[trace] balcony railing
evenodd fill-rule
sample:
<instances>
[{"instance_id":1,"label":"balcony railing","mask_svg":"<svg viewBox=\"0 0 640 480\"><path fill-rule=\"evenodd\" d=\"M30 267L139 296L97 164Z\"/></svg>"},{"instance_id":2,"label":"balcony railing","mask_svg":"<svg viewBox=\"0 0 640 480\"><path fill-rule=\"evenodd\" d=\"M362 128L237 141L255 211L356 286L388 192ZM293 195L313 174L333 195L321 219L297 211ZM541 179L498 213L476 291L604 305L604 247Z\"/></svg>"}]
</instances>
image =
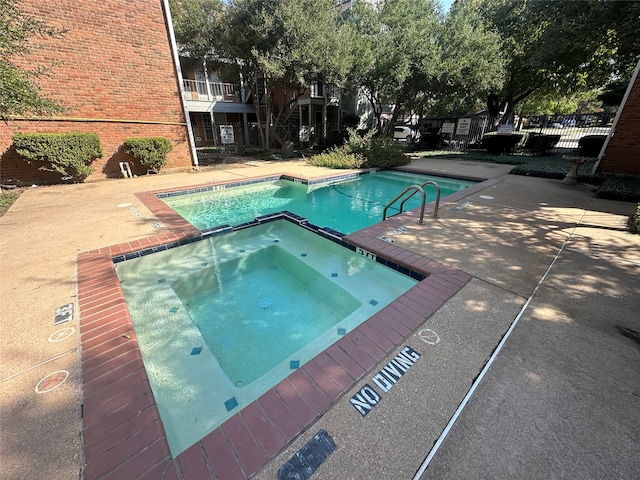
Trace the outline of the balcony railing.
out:
<instances>
[{"instance_id":1,"label":"balcony railing","mask_svg":"<svg viewBox=\"0 0 640 480\"><path fill-rule=\"evenodd\" d=\"M204 101L240 102L239 86L234 84L217 82L208 82L196 80L183 79L183 93L186 100Z\"/></svg>"}]
</instances>

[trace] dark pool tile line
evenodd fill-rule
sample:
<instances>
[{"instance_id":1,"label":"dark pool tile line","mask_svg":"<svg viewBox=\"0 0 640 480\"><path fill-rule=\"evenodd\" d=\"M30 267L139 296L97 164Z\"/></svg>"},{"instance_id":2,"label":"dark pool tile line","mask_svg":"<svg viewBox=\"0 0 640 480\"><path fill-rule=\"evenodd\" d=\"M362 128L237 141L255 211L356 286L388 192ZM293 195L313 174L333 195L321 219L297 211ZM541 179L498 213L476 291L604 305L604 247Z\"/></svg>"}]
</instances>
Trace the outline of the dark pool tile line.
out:
<instances>
[{"instance_id":1,"label":"dark pool tile line","mask_svg":"<svg viewBox=\"0 0 640 480\"><path fill-rule=\"evenodd\" d=\"M168 198L182 195L212 191L221 190L228 188L250 185L267 182L276 181L284 177L280 174L275 175L222 182L216 182L215 184L207 185L203 185L186 189L160 192L155 195L159 198Z\"/></svg>"},{"instance_id":2,"label":"dark pool tile line","mask_svg":"<svg viewBox=\"0 0 640 480\"><path fill-rule=\"evenodd\" d=\"M329 175L313 179L309 179L284 173L270 175L239 180L221 181L198 185L188 188L160 190L136 193L136 195L171 231L184 233L188 236L197 235L197 229L165 203L162 199L193 193L220 190L233 187L276 181L282 179L302 183L309 186L351 179L377 170L373 169L347 174Z\"/></svg>"},{"instance_id":3,"label":"dark pool tile line","mask_svg":"<svg viewBox=\"0 0 640 480\"><path fill-rule=\"evenodd\" d=\"M359 246L344 239L348 237L342 232L326 227L322 227L309 223L306 218L288 211L284 211L259 217L254 221L234 226L223 225L198 233L191 237L185 237L165 243L160 243L162 238L158 236L151 237L151 240L142 239L137 241L91 251L99 253L111 253L113 263L118 263L200 241L212 237L283 219L292 222L352 251L357 252ZM419 281L429 273L423 269L412 268L410 263L400 261L396 258L391 258L381 250L375 256L375 261L412 278ZM146 248L136 249L135 247L144 244L153 245ZM371 252L360 252L365 255ZM389 247L391 251L396 247Z\"/></svg>"},{"instance_id":4,"label":"dark pool tile line","mask_svg":"<svg viewBox=\"0 0 640 480\"><path fill-rule=\"evenodd\" d=\"M155 236L159 238L165 235L176 235L184 237L190 237L197 236L200 232L197 228L188 222L164 202L161 198L181 195L189 191L205 191L249 184L254 184L281 179L286 179L312 185L348 180L364 174L374 173L378 169L371 169L347 174L329 175L311 180L284 173L233 181L222 181L209 184L197 185L187 189L171 189L136 193L136 195L171 232ZM501 181L500 179L489 179L447 196L441 203L441 208L448 204L457 202L467 196L482 190ZM415 173L432 174L436 175L439 173L404 167L399 170ZM403 217L405 222L413 217L417 217L417 213L405 212ZM428 204L425 212L426 216L433 211L433 204ZM124 243L123 246L126 253L143 247L128 249ZM387 232L382 225L378 224L381 233ZM477 181L482 179L467 177L466 179ZM109 247L117 250L118 246ZM121 252L109 252L115 254Z\"/></svg>"},{"instance_id":5,"label":"dark pool tile line","mask_svg":"<svg viewBox=\"0 0 640 480\"><path fill-rule=\"evenodd\" d=\"M486 180L486 178L478 177L455 173L449 173L438 171L431 171L423 169L418 167L414 168L409 166L402 166L398 167L394 167L394 170L410 173L415 173L425 175L429 175L453 179L465 180L475 182L482 182Z\"/></svg>"},{"instance_id":6,"label":"dark pool tile line","mask_svg":"<svg viewBox=\"0 0 640 480\"><path fill-rule=\"evenodd\" d=\"M330 184L336 182L340 182L354 179L358 178L361 174L360 172L356 172L352 173L327 177L312 179L302 179L288 175L283 175L282 179L293 181L298 181L310 186L320 185L325 184Z\"/></svg>"},{"instance_id":7,"label":"dark pool tile line","mask_svg":"<svg viewBox=\"0 0 640 480\"><path fill-rule=\"evenodd\" d=\"M329 175L313 179L309 179L302 177L285 173L268 175L260 177L253 177L244 179L227 181L213 182L209 184L202 184L187 188L162 190L154 192L145 192L148 193L153 193L158 199L169 198L189 194L200 193L212 191L223 190L229 188L251 185L268 182L273 182L279 180L285 180L300 183L307 185L316 185L330 182L347 180L356 178L361 175L369 173L374 170L364 170L364 171L345 174Z\"/></svg>"}]
</instances>

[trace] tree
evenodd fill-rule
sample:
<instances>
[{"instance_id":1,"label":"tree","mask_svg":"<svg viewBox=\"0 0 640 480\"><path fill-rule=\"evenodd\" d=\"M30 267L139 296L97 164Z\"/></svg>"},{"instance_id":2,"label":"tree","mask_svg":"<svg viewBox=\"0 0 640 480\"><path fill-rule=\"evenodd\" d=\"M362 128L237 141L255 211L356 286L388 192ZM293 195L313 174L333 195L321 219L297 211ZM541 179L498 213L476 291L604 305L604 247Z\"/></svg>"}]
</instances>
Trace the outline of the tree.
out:
<instances>
[{"instance_id":1,"label":"tree","mask_svg":"<svg viewBox=\"0 0 640 480\"><path fill-rule=\"evenodd\" d=\"M24 69L16 62L30 52L29 41L31 36L52 37L59 37L64 31L50 27L44 22L40 21L20 11L19 6L20 0L1 0L0 5L0 119L6 123L13 117L31 114L47 116L63 111L62 105L42 95L36 82L38 78L46 74L46 70L43 66L32 69Z\"/></svg>"},{"instance_id":2,"label":"tree","mask_svg":"<svg viewBox=\"0 0 640 480\"><path fill-rule=\"evenodd\" d=\"M451 6L438 38L438 44L441 52L437 75L431 91L425 91L424 98L434 98L432 114L460 116L481 110L486 103L486 98L491 91L501 88L504 82L504 73L505 63L499 35L488 28L473 0L459 0Z\"/></svg>"},{"instance_id":3,"label":"tree","mask_svg":"<svg viewBox=\"0 0 640 480\"><path fill-rule=\"evenodd\" d=\"M503 50L507 56L506 78L503 87L490 93L488 97L488 108L492 116L504 111L507 117L515 111L518 104L533 94L559 94L566 95L604 86L620 77L629 77L640 56L640 36L638 36L637 23L640 16L640 3L592 0L579 1L481 0L480 6L484 16L502 37Z\"/></svg>"},{"instance_id":4,"label":"tree","mask_svg":"<svg viewBox=\"0 0 640 480\"><path fill-rule=\"evenodd\" d=\"M591 90L584 92L579 92L568 95L549 94L543 95L535 93L523 101L519 105L519 112L524 115L554 115L580 113L588 114L597 112L602 110L602 102L598 100L599 94L599 90Z\"/></svg>"},{"instance_id":5,"label":"tree","mask_svg":"<svg viewBox=\"0 0 640 480\"><path fill-rule=\"evenodd\" d=\"M339 82L343 71L347 68L344 42L340 40L341 30L337 22L338 13L332 0L237 0L227 5L223 21L224 31L219 33L221 41L218 53L221 57L235 61L239 65L243 78L250 85L257 116L262 148L270 149L274 130L287 108L312 81Z\"/></svg>"},{"instance_id":6,"label":"tree","mask_svg":"<svg viewBox=\"0 0 640 480\"><path fill-rule=\"evenodd\" d=\"M436 42L436 33L438 29L438 17L435 3L431 0L386 0L375 5L363 1L357 2L347 14L347 20L351 26L355 55L361 60L352 68L351 83L360 87L372 106L377 128L382 126L381 118L385 104L394 104L392 119L388 125L386 134L390 133L399 115L416 97L424 84L435 78L438 64L439 54Z\"/></svg>"},{"instance_id":7,"label":"tree","mask_svg":"<svg viewBox=\"0 0 640 480\"><path fill-rule=\"evenodd\" d=\"M221 22L223 11L223 6L220 0L169 0L175 37L180 49L181 54L196 61L202 61L219 49Z\"/></svg>"}]
</instances>

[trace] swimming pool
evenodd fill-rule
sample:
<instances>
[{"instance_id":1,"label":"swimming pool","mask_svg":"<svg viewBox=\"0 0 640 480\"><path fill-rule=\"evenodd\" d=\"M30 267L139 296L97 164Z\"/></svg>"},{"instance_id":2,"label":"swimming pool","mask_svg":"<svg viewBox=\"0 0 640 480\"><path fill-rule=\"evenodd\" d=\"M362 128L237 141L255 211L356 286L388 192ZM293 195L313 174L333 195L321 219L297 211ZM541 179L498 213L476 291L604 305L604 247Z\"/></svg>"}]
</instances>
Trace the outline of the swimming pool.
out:
<instances>
[{"instance_id":1,"label":"swimming pool","mask_svg":"<svg viewBox=\"0 0 640 480\"><path fill-rule=\"evenodd\" d=\"M422 175L407 172L386 170L362 175L354 174L333 180L310 184L283 179L272 181L255 181L239 186L218 185L202 188L192 193L174 192L158 195L162 200L198 229L203 230L226 224L235 225L253 221L256 217L282 211L290 211L318 226L331 228L346 235L381 221L385 205L408 186L431 180L438 182L443 197L464 189L476 182L472 181ZM420 206L420 195L414 195L404 207L404 212ZM425 188L428 202L435 200L435 188ZM397 208L390 207L388 214L392 215L398 212Z\"/></svg>"},{"instance_id":2,"label":"swimming pool","mask_svg":"<svg viewBox=\"0 0 640 480\"><path fill-rule=\"evenodd\" d=\"M321 352L415 285L416 280L285 220L279 220L233 232L117 263L116 269L171 449L174 457Z\"/></svg>"}]
</instances>

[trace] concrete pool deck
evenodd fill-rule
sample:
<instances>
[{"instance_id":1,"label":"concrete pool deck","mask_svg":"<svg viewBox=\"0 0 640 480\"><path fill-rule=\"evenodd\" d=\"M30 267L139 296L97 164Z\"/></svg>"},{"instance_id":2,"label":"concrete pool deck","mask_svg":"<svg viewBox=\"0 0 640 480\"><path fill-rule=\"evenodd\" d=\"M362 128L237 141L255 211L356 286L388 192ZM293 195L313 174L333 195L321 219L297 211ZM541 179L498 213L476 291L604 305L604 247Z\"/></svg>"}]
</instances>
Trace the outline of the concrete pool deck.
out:
<instances>
[{"instance_id":1,"label":"concrete pool deck","mask_svg":"<svg viewBox=\"0 0 640 480\"><path fill-rule=\"evenodd\" d=\"M420 169L496 179L491 186L453 204L442 202L439 219L418 226L410 220L383 233L396 245L469 275L470 280L456 294L332 402L330 408L255 474L256 478L276 478L277 470L318 431L325 428L337 447L314 475L318 478L413 478L444 428L448 431L422 478L637 478L640 466L636 453L640 442L640 403L639 294L640 238L623 231L627 216L633 212L635 204L594 199L589 185L565 186L558 181L506 175L511 166L447 160L415 160L411 165ZM54 326L55 308L76 302L76 258L79 253L169 233L135 193L284 172L311 177L333 173L296 162L259 162L255 161L189 174L162 175L68 186L44 187L27 190L0 220L1 283L0 468L0 478L77 478L84 469L84 453L81 447L81 405L77 310L73 321ZM371 380L407 344L421 356L389 392L382 392ZM383 397L365 418L348 401L368 383ZM514 320L519 320L461 413L456 410ZM116 470L106 472L104 478L129 478ZM140 478L160 478L155 469ZM188 478L183 471L175 470L175 478ZM449 428L447 424L454 414L458 421Z\"/></svg>"}]
</instances>

